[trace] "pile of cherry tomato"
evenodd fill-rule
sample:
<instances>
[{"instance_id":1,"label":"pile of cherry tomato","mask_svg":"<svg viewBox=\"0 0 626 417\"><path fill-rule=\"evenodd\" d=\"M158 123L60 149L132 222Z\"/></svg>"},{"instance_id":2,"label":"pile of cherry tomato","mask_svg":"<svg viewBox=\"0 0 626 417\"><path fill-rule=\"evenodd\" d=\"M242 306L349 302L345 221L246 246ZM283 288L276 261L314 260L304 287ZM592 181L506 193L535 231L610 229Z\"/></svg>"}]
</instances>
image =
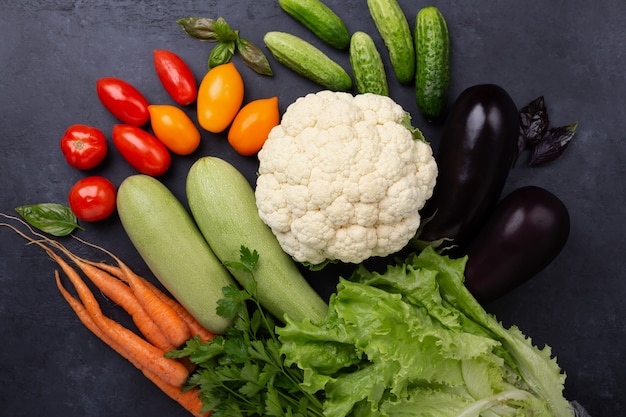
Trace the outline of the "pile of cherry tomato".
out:
<instances>
[{"instance_id":1,"label":"pile of cherry tomato","mask_svg":"<svg viewBox=\"0 0 626 417\"><path fill-rule=\"evenodd\" d=\"M171 154L190 155L200 146L201 134L195 122L178 106L186 106L196 102L198 123L201 128L212 133L220 133L228 130L228 142L240 155L249 156L255 155L263 145L271 129L278 124L280 118L277 97L253 100L242 107L244 94L243 80L235 65L231 62L214 67L207 72L198 87L194 75L187 64L175 53L165 50L154 50L154 64L156 73L166 91L178 105L160 104L151 104L140 91L126 81L112 77L100 78L96 83L97 96L106 109L121 122L112 128L112 143L127 163L140 173L156 177L166 173L172 161ZM116 208L116 187L107 179L101 176L93 175L82 179L72 186L68 195L69 207L78 219L89 222L101 220L111 215ZM81 170L90 170L100 164L108 153L107 138L101 130L84 124L76 124L69 127L61 138L60 146L68 165ZM153 133L144 128L149 123Z\"/></svg>"}]
</instances>

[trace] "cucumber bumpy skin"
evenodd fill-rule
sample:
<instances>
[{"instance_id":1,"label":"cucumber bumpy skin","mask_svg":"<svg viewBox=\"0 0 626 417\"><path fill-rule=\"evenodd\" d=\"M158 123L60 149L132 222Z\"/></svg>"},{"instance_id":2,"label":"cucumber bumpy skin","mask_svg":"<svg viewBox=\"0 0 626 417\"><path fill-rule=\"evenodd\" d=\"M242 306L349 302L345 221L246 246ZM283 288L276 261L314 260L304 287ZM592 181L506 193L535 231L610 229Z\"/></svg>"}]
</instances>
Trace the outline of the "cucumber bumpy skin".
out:
<instances>
[{"instance_id":1,"label":"cucumber bumpy skin","mask_svg":"<svg viewBox=\"0 0 626 417\"><path fill-rule=\"evenodd\" d=\"M388 50L390 61L399 82L403 84L411 84L414 80L416 63L413 37L405 14L396 0L368 0L367 2L370 14Z\"/></svg>"},{"instance_id":2,"label":"cucumber bumpy skin","mask_svg":"<svg viewBox=\"0 0 626 417\"><path fill-rule=\"evenodd\" d=\"M215 157L205 156L196 161L189 171L186 184L188 203L194 218L205 238L219 259L225 263L239 260L241 245L259 253L259 261L253 273L257 286L257 300L279 320L284 320L285 315L296 321L307 319L314 323L321 322L327 314L328 306L301 274L292 258L285 253L271 230L261 219L258 213L254 192L248 181L233 165L222 159ZM245 287L250 278L247 272L232 268L232 275Z\"/></svg>"},{"instance_id":3,"label":"cucumber bumpy skin","mask_svg":"<svg viewBox=\"0 0 626 417\"><path fill-rule=\"evenodd\" d=\"M326 5L319 0L279 0L278 3L282 9L314 33L319 38L326 43L340 50L344 50L348 48L350 41L350 34L346 26L340 17Z\"/></svg>"},{"instance_id":4,"label":"cucumber bumpy skin","mask_svg":"<svg viewBox=\"0 0 626 417\"><path fill-rule=\"evenodd\" d=\"M384 65L381 56L376 47L372 38L366 32L357 31L352 36L350 44L350 61L357 91L362 94L365 93L370 93L387 96L389 95L388 85Z\"/></svg>"},{"instance_id":5,"label":"cucumber bumpy skin","mask_svg":"<svg viewBox=\"0 0 626 417\"><path fill-rule=\"evenodd\" d=\"M117 197L117 207L120 219L129 238L154 275L186 310L207 329L218 334L223 332L232 322L216 314L217 301L223 297L222 288L237 283L212 251L190 216L177 198L160 182L154 178L143 174L137 174L126 178L119 187Z\"/></svg>"},{"instance_id":6,"label":"cucumber bumpy skin","mask_svg":"<svg viewBox=\"0 0 626 417\"><path fill-rule=\"evenodd\" d=\"M294 35L285 32L273 31L265 33L264 40L265 44L277 61L299 74L328 89L334 91L349 91L352 87L352 80L349 74L337 63L315 46L304 40Z\"/></svg>"},{"instance_id":7,"label":"cucumber bumpy skin","mask_svg":"<svg viewBox=\"0 0 626 417\"><path fill-rule=\"evenodd\" d=\"M446 22L441 12L435 6L429 6L420 10L416 16L415 31L415 44L417 68L416 73L416 99L419 110L428 121L435 121L441 119L444 113L447 104L450 81L450 47L449 36Z\"/></svg>"}]
</instances>

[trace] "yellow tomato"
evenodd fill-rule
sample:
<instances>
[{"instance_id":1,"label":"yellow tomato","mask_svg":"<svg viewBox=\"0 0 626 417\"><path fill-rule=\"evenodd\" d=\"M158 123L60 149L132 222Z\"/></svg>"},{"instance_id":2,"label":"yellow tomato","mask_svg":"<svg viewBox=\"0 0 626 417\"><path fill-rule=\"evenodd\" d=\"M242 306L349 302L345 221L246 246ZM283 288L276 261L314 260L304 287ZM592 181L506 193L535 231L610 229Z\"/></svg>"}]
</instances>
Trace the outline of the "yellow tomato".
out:
<instances>
[{"instance_id":1,"label":"yellow tomato","mask_svg":"<svg viewBox=\"0 0 626 417\"><path fill-rule=\"evenodd\" d=\"M198 90L197 103L197 107L198 121L201 127L210 132L217 133L224 131L232 122L240 108L243 101L244 91L243 79L233 63L231 62L225 64L219 65L209 70L203 79Z\"/></svg>"},{"instance_id":2,"label":"yellow tomato","mask_svg":"<svg viewBox=\"0 0 626 417\"><path fill-rule=\"evenodd\" d=\"M278 100L276 96L271 98L259 99L250 102L243 107L236 116L228 133L228 140L231 146L239 153L246 156L252 155L258 152L265 142L272 128L279 124L279 117Z\"/></svg>"},{"instance_id":3,"label":"yellow tomato","mask_svg":"<svg viewBox=\"0 0 626 417\"><path fill-rule=\"evenodd\" d=\"M152 128L155 136L172 152L179 155L186 155L190 154L196 150L200 143L201 136L199 131L195 124L183 110L176 106L162 104L164 105L152 105L148 106Z\"/></svg>"}]
</instances>

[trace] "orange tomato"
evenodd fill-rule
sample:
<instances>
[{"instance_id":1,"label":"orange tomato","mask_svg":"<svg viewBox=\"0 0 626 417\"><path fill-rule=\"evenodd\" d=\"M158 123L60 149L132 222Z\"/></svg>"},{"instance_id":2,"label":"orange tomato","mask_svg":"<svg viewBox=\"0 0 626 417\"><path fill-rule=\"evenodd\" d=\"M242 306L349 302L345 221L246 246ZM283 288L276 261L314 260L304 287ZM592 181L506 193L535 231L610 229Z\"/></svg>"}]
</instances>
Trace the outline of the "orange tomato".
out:
<instances>
[{"instance_id":1,"label":"orange tomato","mask_svg":"<svg viewBox=\"0 0 626 417\"><path fill-rule=\"evenodd\" d=\"M197 107L198 121L201 127L206 130L215 133L223 132L232 122L241 107L243 101L244 89L243 80L239 72L232 61L228 63L219 65L209 70L203 79L198 90L197 101Z\"/></svg>"},{"instance_id":2,"label":"orange tomato","mask_svg":"<svg viewBox=\"0 0 626 417\"><path fill-rule=\"evenodd\" d=\"M201 137L199 130L186 113L181 109L175 106L162 104L164 105L152 105L148 106L153 131L155 136L172 152L179 155L188 155L195 151L199 146Z\"/></svg>"},{"instance_id":3,"label":"orange tomato","mask_svg":"<svg viewBox=\"0 0 626 417\"><path fill-rule=\"evenodd\" d=\"M245 156L249 156L258 152L265 142L272 128L279 124L279 120L278 97L270 97L272 98L259 99L252 101L247 104L239 111L234 120L228 133L228 140L231 146L240 154Z\"/></svg>"}]
</instances>

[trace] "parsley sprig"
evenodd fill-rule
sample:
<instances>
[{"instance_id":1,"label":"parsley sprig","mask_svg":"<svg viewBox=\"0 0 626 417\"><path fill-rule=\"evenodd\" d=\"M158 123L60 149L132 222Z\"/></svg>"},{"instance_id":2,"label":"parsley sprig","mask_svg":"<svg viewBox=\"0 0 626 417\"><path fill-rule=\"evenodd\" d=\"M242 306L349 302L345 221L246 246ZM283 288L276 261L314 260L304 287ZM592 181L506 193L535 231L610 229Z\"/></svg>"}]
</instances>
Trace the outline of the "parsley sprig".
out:
<instances>
[{"instance_id":1,"label":"parsley sprig","mask_svg":"<svg viewBox=\"0 0 626 417\"><path fill-rule=\"evenodd\" d=\"M227 262L226 267L246 271L250 278L242 290L234 285L223 288L224 297L218 303L217 314L234 321L224 334L204 343L197 337L188 341L181 349L167 353L167 357L178 358L188 357L199 368L189 377L187 388L199 387L200 395L204 405L203 411L213 411L213 417L268 416L319 417L323 416L321 399L302 390L300 384L303 380L303 371L295 366L285 366L280 350L281 344L275 332L275 320L260 304L256 296L257 284L253 274L259 259L258 251L241 246L239 262Z\"/></svg>"}]
</instances>

